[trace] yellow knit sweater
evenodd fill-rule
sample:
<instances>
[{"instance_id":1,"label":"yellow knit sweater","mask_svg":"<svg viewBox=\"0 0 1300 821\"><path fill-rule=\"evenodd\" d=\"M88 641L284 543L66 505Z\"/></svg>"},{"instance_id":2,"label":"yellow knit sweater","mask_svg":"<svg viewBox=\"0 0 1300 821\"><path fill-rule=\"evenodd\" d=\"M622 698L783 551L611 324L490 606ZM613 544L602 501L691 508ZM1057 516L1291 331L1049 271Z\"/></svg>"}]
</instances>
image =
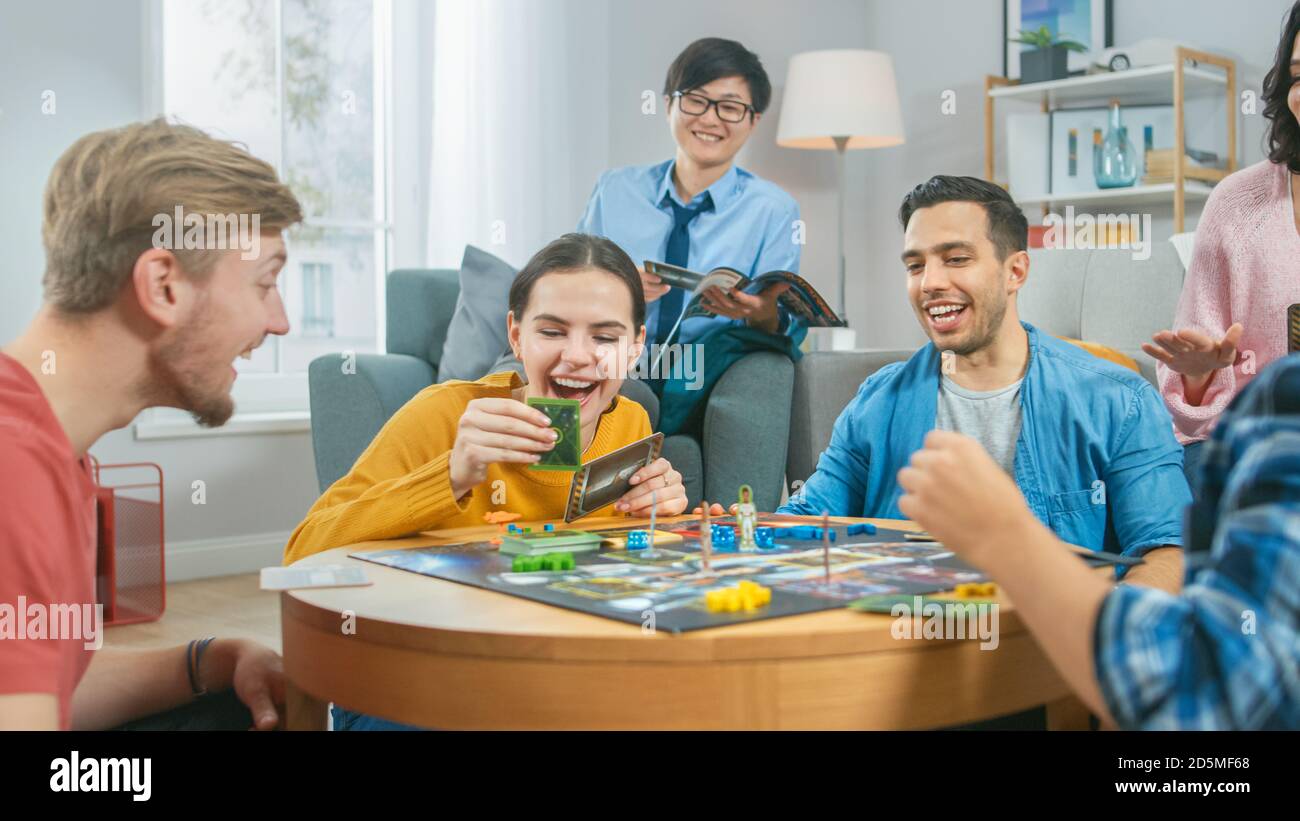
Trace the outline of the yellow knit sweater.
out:
<instances>
[{"instance_id":1,"label":"yellow knit sweater","mask_svg":"<svg viewBox=\"0 0 1300 821\"><path fill-rule=\"evenodd\" d=\"M490 464L486 481L458 501L454 499L450 481L449 460L460 418L469 402L482 397L510 398L513 390L522 384L514 372L492 374L474 382L454 381L434 385L418 393L389 420L350 470L320 497L292 535L285 549L284 564L327 549L365 541L395 538L426 530L483 524L484 513L508 509L528 520L563 518L572 474L568 472L535 471L520 463ZM639 404L620 396L612 409L601 416L594 439L582 456L585 463L651 434L647 413ZM612 515L612 505L598 513Z\"/></svg>"}]
</instances>

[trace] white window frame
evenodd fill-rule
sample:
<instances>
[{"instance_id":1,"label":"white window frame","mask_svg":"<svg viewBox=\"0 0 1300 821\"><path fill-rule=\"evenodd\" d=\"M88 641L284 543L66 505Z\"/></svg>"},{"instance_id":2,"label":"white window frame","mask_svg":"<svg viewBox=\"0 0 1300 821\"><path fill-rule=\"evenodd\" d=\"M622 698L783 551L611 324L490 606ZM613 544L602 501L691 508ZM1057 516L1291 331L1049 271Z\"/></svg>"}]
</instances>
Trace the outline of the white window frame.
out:
<instances>
[{"instance_id":1,"label":"white window frame","mask_svg":"<svg viewBox=\"0 0 1300 821\"><path fill-rule=\"evenodd\" d=\"M306 226L371 232L375 238L376 353L386 352L386 275L393 265L395 227L418 234L422 208L418 195L394 196L394 179L415 179L420 166L415 144L402 140L401 175L395 169L394 111L418 109L418 82L403 82L400 101L394 97L393 76L418 77L418 41L410 36L394 36L394 32L413 33L419 29L418 5L410 0L374 0L374 50L381 58L375 61L374 79L375 179L382 181L376 193L375 211L386 218L381 220L305 219ZM240 374L232 391L238 411L225 426L216 429L199 427L186 412L165 408L145 409L133 425L136 440L215 436L250 433L285 433L311 430L307 373L277 373ZM144 41L147 55L142 69L144 115L147 120L164 114L163 0L149 0L142 4ZM282 0L266 0L275 4L276 35L277 97L282 86L282 40L278 27L283 18ZM278 105L282 122L280 159L283 163L284 105ZM282 353L277 345L276 364L278 370ZM403 117L405 128L412 127L408 117Z\"/></svg>"}]
</instances>

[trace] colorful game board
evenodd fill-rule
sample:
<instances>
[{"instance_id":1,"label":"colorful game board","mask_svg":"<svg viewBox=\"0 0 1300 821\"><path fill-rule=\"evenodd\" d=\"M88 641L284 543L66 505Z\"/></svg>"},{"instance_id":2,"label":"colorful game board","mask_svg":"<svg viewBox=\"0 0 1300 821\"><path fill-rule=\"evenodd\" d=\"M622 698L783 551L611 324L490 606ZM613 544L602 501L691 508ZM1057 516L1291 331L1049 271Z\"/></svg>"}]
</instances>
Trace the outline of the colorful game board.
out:
<instances>
[{"instance_id":1,"label":"colorful game board","mask_svg":"<svg viewBox=\"0 0 1300 821\"><path fill-rule=\"evenodd\" d=\"M959 583L985 581L985 577L938 544L905 541L903 532L881 528L873 533L849 534L847 525L833 525L830 583L825 577L823 542L818 538L795 538L786 528L810 525L810 519L762 514L758 525L776 528L775 547L751 552L715 546L708 571L701 570L699 525L691 521L657 528L682 537L650 551L607 548L574 556L576 566L568 571L511 573L511 559L488 542L357 553L354 558L613 619L673 633L839 608L864 596L876 594L923 594L953 589ZM771 603L748 612L710 612L704 603L707 591L735 585L742 579L771 588ZM622 535L635 527L593 531L606 536ZM713 523L734 527L733 517L715 518Z\"/></svg>"}]
</instances>

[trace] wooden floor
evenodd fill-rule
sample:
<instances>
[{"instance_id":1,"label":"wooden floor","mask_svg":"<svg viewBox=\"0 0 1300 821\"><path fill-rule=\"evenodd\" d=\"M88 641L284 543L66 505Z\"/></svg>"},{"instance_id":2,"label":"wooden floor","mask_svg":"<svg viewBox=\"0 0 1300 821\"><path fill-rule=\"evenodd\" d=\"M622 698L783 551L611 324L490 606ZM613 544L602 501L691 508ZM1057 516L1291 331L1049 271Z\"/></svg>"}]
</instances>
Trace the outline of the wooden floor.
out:
<instances>
[{"instance_id":1,"label":"wooden floor","mask_svg":"<svg viewBox=\"0 0 1300 821\"><path fill-rule=\"evenodd\" d=\"M253 639L279 652L281 648L279 593L260 591L258 574L254 573L170 584L166 588L166 607L163 617L155 622L106 628L105 647L155 648L182 645L193 639L209 636Z\"/></svg>"}]
</instances>

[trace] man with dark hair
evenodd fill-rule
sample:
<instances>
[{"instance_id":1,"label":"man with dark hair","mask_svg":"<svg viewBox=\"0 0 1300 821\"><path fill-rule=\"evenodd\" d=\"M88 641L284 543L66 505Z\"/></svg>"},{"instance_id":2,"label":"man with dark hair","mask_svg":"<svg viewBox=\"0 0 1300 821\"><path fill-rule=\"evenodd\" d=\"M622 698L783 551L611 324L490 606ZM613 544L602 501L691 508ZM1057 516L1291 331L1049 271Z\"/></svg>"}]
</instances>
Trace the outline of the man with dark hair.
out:
<instances>
[{"instance_id":1,"label":"man with dark hair","mask_svg":"<svg viewBox=\"0 0 1300 821\"><path fill-rule=\"evenodd\" d=\"M1127 574L1127 580L1176 590L1181 574L1181 511L1191 500L1169 414L1155 390L1136 373L1041 332L1018 318L1016 297L1029 275L1026 218L1004 190L981 179L937 175L909 192L899 210L910 301L931 342L905 362L889 364L868 378L840 417L815 472L780 512L900 518L898 474L934 428L972 437L1015 482L1035 516L1066 543L1146 559Z\"/></svg>"},{"instance_id":2,"label":"man with dark hair","mask_svg":"<svg viewBox=\"0 0 1300 821\"><path fill-rule=\"evenodd\" d=\"M736 41L707 37L690 44L668 67L663 94L666 118L676 146L674 158L654 164L607 170L598 181L576 230L612 239L640 266L646 260L660 261L702 272L724 265L752 277L773 270L798 271L801 245L794 240L799 208L793 198L779 187L735 165L735 157L759 124L771 98L771 85L758 56ZM797 345L806 328L779 306L778 298L788 286L778 284L756 294L733 290L708 289L702 297L703 306L717 315L680 320L691 295L642 270L642 280L647 304L647 358L651 347L669 343L692 344L729 326L752 330L761 341L784 335ZM663 381L654 382L658 393Z\"/></svg>"}]
</instances>

